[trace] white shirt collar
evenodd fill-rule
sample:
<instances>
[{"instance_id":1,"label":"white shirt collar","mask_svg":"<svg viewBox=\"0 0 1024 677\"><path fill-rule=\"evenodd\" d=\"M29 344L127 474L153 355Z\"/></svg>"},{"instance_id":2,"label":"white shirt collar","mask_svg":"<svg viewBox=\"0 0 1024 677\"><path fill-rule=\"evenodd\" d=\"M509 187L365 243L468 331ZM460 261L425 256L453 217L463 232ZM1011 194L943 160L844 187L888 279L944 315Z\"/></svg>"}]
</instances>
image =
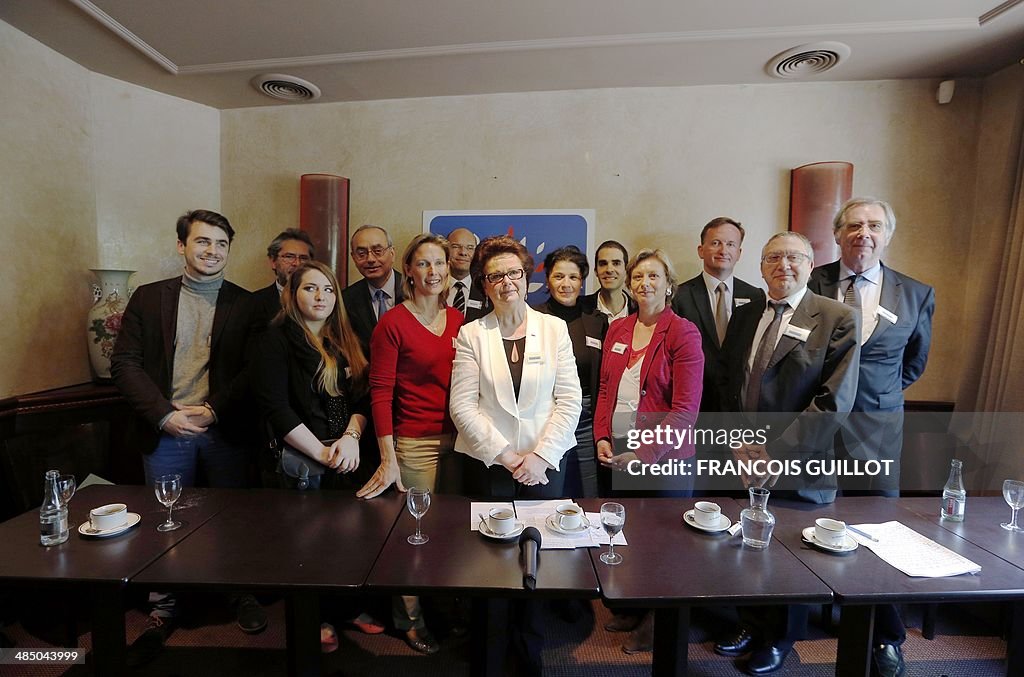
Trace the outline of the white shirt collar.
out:
<instances>
[{"instance_id":1,"label":"white shirt collar","mask_svg":"<svg viewBox=\"0 0 1024 677\"><path fill-rule=\"evenodd\" d=\"M799 305L807 291L806 285L801 289L786 297L780 301L776 301L769 296L767 302L766 311L771 310L771 303L785 302L789 308L795 310Z\"/></svg>"},{"instance_id":2,"label":"white shirt collar","mask_svg":"<svg viewBox=\"0 0 1024 677\"><path fill-rule=\"evenodd\" d=\"M881 273L881 262L859 274L864 279L874 284L878 284ZM857 274L840 261L839 281L845 280L851 276Z\"/></svg>"},{"instance_id":3,"label":"white shirt collar","mask_svg":"<svg viewBox=\"0 0 1024 677\"><path fill-rule=\"evenodd\" d=\"M701 274L708 292L711 294L715 293L720 283L725 283L727 293L733 292L734 288L734 276L730 275L724 279L719 279L710 274L705 269Z\"/></svg>"}]
</instances>

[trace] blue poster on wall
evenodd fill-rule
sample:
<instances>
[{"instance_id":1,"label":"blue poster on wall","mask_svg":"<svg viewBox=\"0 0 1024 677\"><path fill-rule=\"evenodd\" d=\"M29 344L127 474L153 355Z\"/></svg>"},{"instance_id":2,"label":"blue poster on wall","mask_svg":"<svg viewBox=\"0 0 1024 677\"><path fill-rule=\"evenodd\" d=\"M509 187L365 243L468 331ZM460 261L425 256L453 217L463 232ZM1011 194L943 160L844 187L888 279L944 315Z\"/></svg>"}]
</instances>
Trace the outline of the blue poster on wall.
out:
<instances>
[{"instance_id":1,"label":"blue poster on wall","mask_svg":"<svg viewBox=\"0 0 1024 677\"><path fill-rule=\"evenodd\" d=\"M508 235L522 243L534 258L535 267L531 274L528 292L535 293L530 303L543 301L546 295L543 261L548 253L563 246L575 245L591 260L595 214L594 210L510 210L506 211L425 211L423 218L423 231L446 236L456 228L466 228L482 239L497 235Z\"/></svg>"}]
</instances>

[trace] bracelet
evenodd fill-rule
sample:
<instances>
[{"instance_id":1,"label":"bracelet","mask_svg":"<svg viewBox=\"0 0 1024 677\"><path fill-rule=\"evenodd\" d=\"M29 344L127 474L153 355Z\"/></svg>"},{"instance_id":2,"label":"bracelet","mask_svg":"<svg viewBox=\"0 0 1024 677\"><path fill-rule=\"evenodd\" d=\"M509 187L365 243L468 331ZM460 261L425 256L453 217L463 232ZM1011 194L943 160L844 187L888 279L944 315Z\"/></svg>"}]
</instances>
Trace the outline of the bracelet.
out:
<instances>
[{"instance_id":1,"label":"bracelet","mask_svg":"<svg viewBox=\"0 0 1024 677\"><path fill-rule=\"evenodd\" d=\"M356 441L360 440L361 436L361 433L355 430L350 429L343 432L342 436L348 436L352 437Z\"/></svg>"}]
</instances>

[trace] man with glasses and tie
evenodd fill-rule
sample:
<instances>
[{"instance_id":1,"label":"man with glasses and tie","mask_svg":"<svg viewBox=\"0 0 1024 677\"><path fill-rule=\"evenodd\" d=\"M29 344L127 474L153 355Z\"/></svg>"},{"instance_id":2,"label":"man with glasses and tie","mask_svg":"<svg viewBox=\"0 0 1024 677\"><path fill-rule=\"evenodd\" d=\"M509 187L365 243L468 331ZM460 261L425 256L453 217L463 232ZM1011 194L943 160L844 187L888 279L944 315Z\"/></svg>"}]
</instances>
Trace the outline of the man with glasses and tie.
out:
<instances>
[{"instance_id":1,"label":"man with glasses and tie","mask_svg":"<svg viewBox=\"0 0 1024 677\"><path fill-rule=\"evenodd\" d=\"M294 228L290 228L280 232L267 247L268 263L276 278L273 283L253 294L254 314L255 325L258 331L265 329L280 310L280 295L291 273L301 265L313 259L315 255L314 246L310 237L306 232Z\"/></svg>"},{"instance_id":2,"label":"man with glasses and tie","mask_svg":"<svg viewBox=\"0 0 1024 677\"><path fill-rule=\"evenodd\" d=\"M861 346L858 386L852 414L838 435L836 445L840 454L860 460L889 460L890 473L871 478L872 485L844 489L845 495L899 496L899 463L902 451L904 391L920 377L926 366L931 341L931 325L935 304L933 288L883 265L881 259L894 234L896 221L892 207L887 202L871 197L857 197L846 202L836 214L833 224L835 239L840 248L840 260L817 268L811 274L808 288L817 294L842 301L854 308L861 321L859 341ZM905 671L901 648L906 630L894 605L877 605L875 611L873 648L874 672L883 677L897 677Z\"/></svg>"},{"instance_id":3,"label":"man with glasses and tie","mask_svg":"<svg viewBox=\"0 0 1024 677\"><path fill-rule=\"evenodd\" d=\"M807 238L796 232L780 232L771 237L762 250L761 272L768 289L767 306L759 312L753 303L735 309L732 321L738 325L725 341L724 352L729 366L723 401L729 411L743 412L755 429L770 426L767 445L752 445L733 450L738 460L806 458L828 452L841 416L851 410L856 395L859 352L858 325L853 309L843 303L808 292L807 282L813 267L813 250ZM795 641L804 634L808 607L796 605L788 607L739 608L741 627L733 636L715 644L715 652L728 656L751 655L742 668L750 675L768 674L781 668ZM835 499L832 477L819 484L814 477L786 477L779 484L793 490L786 494L814 503L828 503ZM771 485L776 478L744 476L745 485Z\"/></svg>"},{"instance_id":4,"label":"man with glasses and tie","mask_svg":"<svg viewBox=\"0 0 1024 677\"><path fill-rule=\"evenodd\" d=\"M380 316L404 300L401 273L393 269L395 254L391 237L384 228L374 225L361 225L350 237L350 256L364 278L348 286L342 293L342 298L352 326L359 337L368 357L371 336Z\"/></svg>"},{"instance_id":5,"label":"man with glasses and tie","mask_svg":"<svg viewBox=\"0 0 1024 677\"><path fill-rule=\"evenodd\" d=\"M470 271L470 267L479 239L473 232L465 228L457 228L446 235L450 245L448 305L462 312L468 322L478 319L490 312L489 302L481 290L473 285Z\"/></svg>"}]
</instances>

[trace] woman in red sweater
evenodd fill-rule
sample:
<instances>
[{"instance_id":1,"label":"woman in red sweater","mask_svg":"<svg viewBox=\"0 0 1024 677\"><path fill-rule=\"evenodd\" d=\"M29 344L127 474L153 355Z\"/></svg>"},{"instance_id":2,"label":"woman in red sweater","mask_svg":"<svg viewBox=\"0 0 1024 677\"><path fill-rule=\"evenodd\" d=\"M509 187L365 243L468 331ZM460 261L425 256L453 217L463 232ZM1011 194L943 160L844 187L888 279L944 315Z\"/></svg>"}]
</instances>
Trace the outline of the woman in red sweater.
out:
<instances>
[{"instance_id":1,"label":"woman in red sweater","mask_svg":"<svg viewBox=\"0 0 1024 677\"><path fill-rule=\"evenodd\" d=\"M358 497L373 498L393 484L401 491L414 487L449 493L459 492L460 484L457 456L454 452L454 427L448 413L449 393L456 338L463 321L461 312L444 304L448 283L449 244L443 237L427 233L414 237L403 255L405 301L380 318L371 338L370 391L372 415L380 449L381 463L374 475L357 493ZM397 628L405 631L407 643L415 650L429 654L438 651L438 644L426 627L417 598L407 596L394 600L393 617Z\"/></svg>"}]
</instances>

